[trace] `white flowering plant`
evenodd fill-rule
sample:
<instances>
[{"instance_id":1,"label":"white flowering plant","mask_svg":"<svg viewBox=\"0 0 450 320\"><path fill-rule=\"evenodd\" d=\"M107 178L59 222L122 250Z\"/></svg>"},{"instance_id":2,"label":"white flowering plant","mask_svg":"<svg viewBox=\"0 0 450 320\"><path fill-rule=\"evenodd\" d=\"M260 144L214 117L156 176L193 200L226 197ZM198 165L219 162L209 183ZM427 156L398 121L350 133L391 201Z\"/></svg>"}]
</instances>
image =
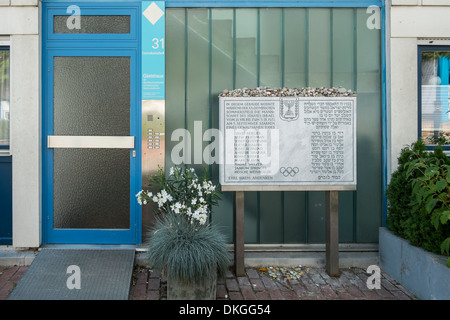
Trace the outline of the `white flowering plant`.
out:
<instances>
[{"instance_id":1,"label":"white flowering plant","mask_svg":"<svg viewBox=\"0 0 450 320\"><path fill-rule=\"evenodd\" d=\"M142 190L136 195L138 203L142 205L152 202L157 204L159 212L164 213L171 213L182 216L192 224L204 225L208 221L212 206L217 204L220 199L220 193L218 186L213 184L209 179L204 168L202 177L199 177L193 168L175 166L170 168L168 177L166 176L163 169L159 167L156 177L151 179L153 185L156 185L160 191L156 193L148 191Z\"/></svg>"},{"instance_id":2,"label":"white flowering plant","mask_svg":"<svg viewBox=\"0 0 450 320\"><path fill-rule=\"evenodd\" d=\"M187 284L194 284L209 280L215 279L216 275L224 276L230 262L230 258L227 246L227 240L218 226L208 223L212 206L217 205L221 193L217 185L213 184L208 178L204 168L202 177L197 176L195 169L175 166L169 169L168 176L160 167L155 178L151 179L152 190L159 190L154 192L142 190L136 195L139 204L144 205L155 202L158 215L155 224L148 231L146 241L144 245L147 249L145 255L149 267L159 270L168 275L168 279L175 279ZM168 284L168 299L170 289Z\"/></svg>"}]
</instances>

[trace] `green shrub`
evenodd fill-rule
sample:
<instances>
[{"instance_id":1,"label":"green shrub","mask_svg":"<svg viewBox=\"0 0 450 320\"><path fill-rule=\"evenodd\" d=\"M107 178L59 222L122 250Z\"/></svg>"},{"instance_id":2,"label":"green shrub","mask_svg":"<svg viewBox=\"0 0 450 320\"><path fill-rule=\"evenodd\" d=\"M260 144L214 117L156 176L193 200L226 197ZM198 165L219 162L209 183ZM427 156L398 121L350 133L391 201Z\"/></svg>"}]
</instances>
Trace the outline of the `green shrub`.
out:
<instances>
[{"instance_id":1,"label":"green shrub","mask_svg":"<svg viewBox=\"0 0 450 320\"><path fill-rule=\"evenodd\" d=\"M387 188L386 193L389 205L388 208L388 215L386 221L387 228L397 235L403 238L407 238L407 221L411 214L411 209L409 206L410 200L410 196L412 192L412 185L407 181L405 165L411 160L412 152L410 148L403 148L398 159L398 168L392 175L391 180ZM415 149L418 146L412 145Z\"/></svg>"},{"instance_id":2,"label":"green shrub","mask_svg":"<svg viewBox=\"0 0 450 320\"><path fill-rule=\"evenodd\" d=\"M450 207L450 161L439 145L433 152L427 152L425 145L419 141L403 149L398 160L398 168L394 173L387 189L388 209L388 215L386 223L387 228L397 235L409 240L411 244L432 252L449 255L450 251ZM450 257L447 262L450 267Z\"/></svg>"}]
</instances>

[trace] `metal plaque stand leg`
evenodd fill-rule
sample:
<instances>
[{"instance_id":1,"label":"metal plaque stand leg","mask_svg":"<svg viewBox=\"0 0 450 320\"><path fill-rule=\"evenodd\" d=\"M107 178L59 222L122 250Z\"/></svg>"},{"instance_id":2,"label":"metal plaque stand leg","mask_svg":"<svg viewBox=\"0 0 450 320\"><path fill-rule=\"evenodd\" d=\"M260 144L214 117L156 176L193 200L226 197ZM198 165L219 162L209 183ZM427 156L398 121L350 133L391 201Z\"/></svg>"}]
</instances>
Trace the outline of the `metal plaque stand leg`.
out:
<instances>
[{"instance_id":1,"label":"metal plaque stand leg","mask_svg":"<svg viewBox=\"0 0 450 320\"><path fill-rule=\"evenodd\" d=\"M339 243L338 212L338 191L326 191L326 270L329 276L339 276Z\"/></svg>"},{"instance_id":2,"label":"metal plaque stand leg","mask_svg":"<svg viewBox=\"0 0 450 320\"><path fill-rule=\"evenodd\" d=\"M245 276L244 263L244 191L236 191L234 195L234 214L235 230L234 253L235 272L236 276Z\"/></svg>"}]
</instances>

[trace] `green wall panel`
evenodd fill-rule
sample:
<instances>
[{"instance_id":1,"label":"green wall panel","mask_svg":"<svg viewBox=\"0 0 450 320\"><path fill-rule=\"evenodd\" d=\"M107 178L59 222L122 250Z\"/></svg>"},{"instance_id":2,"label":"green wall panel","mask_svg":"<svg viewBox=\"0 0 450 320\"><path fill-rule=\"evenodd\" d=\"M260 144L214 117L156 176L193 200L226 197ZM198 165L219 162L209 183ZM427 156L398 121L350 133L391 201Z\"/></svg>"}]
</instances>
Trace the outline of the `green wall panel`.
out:
<instances>
[{"instance_id":1,"label":"green wall panel","mask_svg":"<svg viewBox=\"0 0 450 320\"><path fill-rule=\"evenodd\" d=\"M185 115L186 111L185 102L186 102L185 79L186 70L185 51L186 46L185 27L185 13L184 9L173 9L167 10L166 21L167 28L166 31L166 115L166 146L165 165L167 169L173 165L171 154L173 148L179 144L178 137L171 137L175 130L182 128L183 130L186 125L186 119Z\"/></svg>"},{"instance_id":2,"label":"green wall panel","mask_svg":"<svg viewBox=\"0 0 450 320\"><path fill-rule=\"evenodd\" d=\"M308 35L307 31L308 25L308 9L296 9L284 10L284 67L283 71L284 75L284 85L291 88L294 87L306 87L308 79L307 70L308 72L308 58L307 49Z\"/></svg>"},{"instance_id":3,"label":"green wall panel","mask_svg":"<svg viewBox=\"0 0 450 320\"><path fill-rule=\"evenodd\" d=\"M358 118L357 122L358 142L358 191L339 192L339 214L340 242L351 243L378 242L378 228L381 224L382 211L381 98L381 30L369 30L366 26L367 13L364 8L259 8L166 8L166 104L166 168L173 164L171 157L172 148L181 142L169 139L175 129L187 129L191 135L192 141L190 150L189 165L197 169L203 165L207 167L215 182L218 182L219 168L217 164L209 165L194 156L210 144L209 138L197 145L194 143L208 128L219 128L219 103L218 94L224 89L264 86L299 88L304 87L339 86L358 91ZM245 243L325 243L325 192L245 192ZM231 243L233 239L233 193L225 192L219 206L213 209L212 220L223 228Z\"/></svg>"}]
</instances>

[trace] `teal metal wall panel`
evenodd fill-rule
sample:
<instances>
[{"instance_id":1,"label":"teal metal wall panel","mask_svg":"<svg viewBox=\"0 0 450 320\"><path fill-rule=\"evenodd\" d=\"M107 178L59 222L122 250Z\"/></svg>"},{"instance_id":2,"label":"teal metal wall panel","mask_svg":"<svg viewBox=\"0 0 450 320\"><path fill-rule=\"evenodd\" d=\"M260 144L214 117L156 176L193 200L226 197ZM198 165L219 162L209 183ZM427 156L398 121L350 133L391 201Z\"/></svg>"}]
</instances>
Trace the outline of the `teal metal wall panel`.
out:
<instances>
[{"instance_id":1,"label":"teal metal wall panel","mask_svg":"<svg viewBox=\"0 0 450 320\"><path fill-rule=\"evenodd\" d=\"M307 72L308 68L307 63L307 47L308 35L307 31L308 23L308 18L307 9L301 8L294 8L284 11L284 85L291 88L294 87L307 87Z\"/></svg>"},{"instance_id":2,"label":"teal metal wall panel","mask_svg":"<svg viewBox=\"0 0 450 320\"><path fill-rule=\"evenodd\" d=\"M340 242L353 243L377 242L377 236L382 217L382 145L381 118L382 102L381 83L382 79L381 60L382 55L381 30L369 30L366 25L368 15L365 8L167 8L166 43L166 72L167 78L166 121L167 134L166 169L172 165L171 150L181 142L170 140L171 133L177 129L186 129L191 133L190 159L192 167L201 168L194 158L195 121L201 121L203 132L209 128L218 128L218 94L224 89L264 86L299 88L303 87L339 86L358 91L358 191L339 191ZM245 243L325 243L325 193L316 192L245 192ZM218 208L214 208L212 218L215 223L222 226L231 243L233 239L233 193L225 192ZM219 165L202 163L208 168L215 182L218 182ZM202 141L202 151L211 141Z\"/></svg>"},{"instance_id":3,"label":"teal metal wall panel","mask_svg":"<svg viewBox=\"0 0 450 320\"><path fill-rule=\"evenodd\" d=\"M306 221L307 217L307 210L305 205L306 201L306 192L293 192L283 192L283 200L284 236L283 243L306 243L306 237L307 233L306 229L308 225Z\"/></svg>"},{"instance_id":4,"label":"teal metal wall panel","mask_svg":"<svg viewBox=\"0 0 450 320\"><path fill-rule=\"evenodd\" d=\"M178 145L183 142L182 138L176 137L171 137L175 130L186 127L186 110L185 106L186 98L185 86L186 80L186 71L185 50L186 46L185 25L185 9L174 9L166 10L166 102L166 158L165 168L170 168L173 164L171 154L172 150Z\"/></svg>"}]
</instances>

